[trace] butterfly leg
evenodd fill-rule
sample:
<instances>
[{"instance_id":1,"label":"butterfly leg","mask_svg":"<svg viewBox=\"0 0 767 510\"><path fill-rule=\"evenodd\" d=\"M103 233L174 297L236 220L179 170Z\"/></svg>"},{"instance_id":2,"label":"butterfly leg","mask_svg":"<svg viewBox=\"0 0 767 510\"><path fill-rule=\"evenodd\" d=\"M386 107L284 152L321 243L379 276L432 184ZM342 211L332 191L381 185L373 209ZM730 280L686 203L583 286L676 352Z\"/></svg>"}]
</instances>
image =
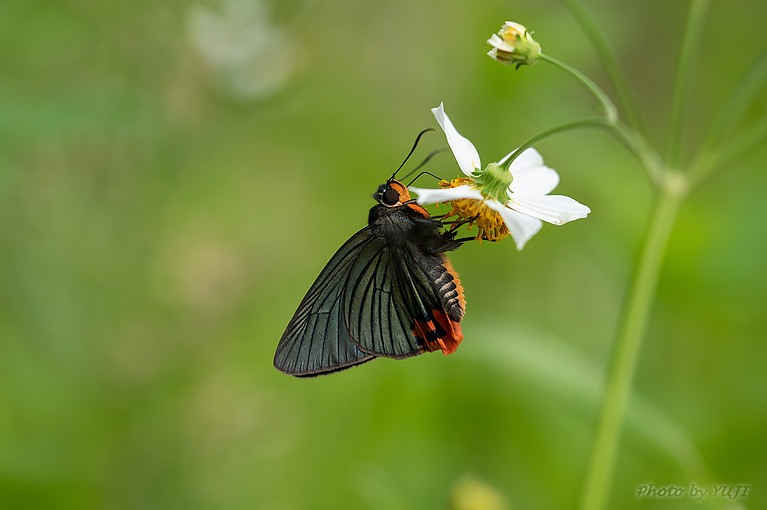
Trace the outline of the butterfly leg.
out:
<instances>
[{"instance_id":1,"label":"butterfly leg","mask_svg":"<svg viewBox=\"0 0 767 510\"><path fill-rule=\"evenodd\" d=\"M443 225L450 225L449 231L452 232L456 231L457 229L466 224L473 222L478 216L477 214L473 217L469 218L458 221L444 222L443 221Z\"/></svg>"}]
</instances>

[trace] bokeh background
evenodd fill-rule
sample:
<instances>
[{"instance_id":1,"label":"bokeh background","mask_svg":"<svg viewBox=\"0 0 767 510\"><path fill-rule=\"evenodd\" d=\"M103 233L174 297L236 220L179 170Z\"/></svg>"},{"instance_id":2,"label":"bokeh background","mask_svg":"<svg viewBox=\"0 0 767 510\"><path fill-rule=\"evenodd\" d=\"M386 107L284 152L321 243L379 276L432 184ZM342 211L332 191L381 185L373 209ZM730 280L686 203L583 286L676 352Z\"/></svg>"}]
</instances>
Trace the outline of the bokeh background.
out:
<instances>
[{"instance_id":1,"label":"bokeh background","mask_svg":"<svg viewBox=\"0 0 767 510\"><path fill-rule=\"evenodd\" d=\"M0 9L0 508L218 509L429 508L570 508L578 498L592 441L602 379L617 317L653 194L639 167L619 143L603 132L582 130L548 140L536 146L562 178L558 191L592 207L590 218L559 227L548 225L519 253L510 241L467 245L451 256L466 289L465 341L453 357L432 354L404 361L379 360L332 376L300 381L272 369L273 350L300 300L333 251L366 222L372 192L399 165L420 129L437 126L429 110L443 101L458 129L475 143L486 162L497 159L540 130L593 113L591 98L563 72L544 64L514 71L487 59L485 39L508 18L527 24L547 52L579 68L607 87L598 59L569 12L558 1L390 1L248 0L99 2L92 0L2 0ZM726 168L686 202L671 240L635 381L611 497L611 508L767 508L766 270L765 202L767 148L761 147ZM663 143L687 2L589 0L586 4L613 44L636 90L653 142ZM713 2L694 80L685 149L690 155L739 82L767 48L763 31L767 3L744 1ZM749 483L748 499L635 498L637 487L652 482L656 487ZM446 178L459 175L453 157L444 153L428 169ZM750 125L767 114L766 94L760 94L741 125ZM415 158L446 144L440 133L427 135Z\"/></svg>"}]
</instances>

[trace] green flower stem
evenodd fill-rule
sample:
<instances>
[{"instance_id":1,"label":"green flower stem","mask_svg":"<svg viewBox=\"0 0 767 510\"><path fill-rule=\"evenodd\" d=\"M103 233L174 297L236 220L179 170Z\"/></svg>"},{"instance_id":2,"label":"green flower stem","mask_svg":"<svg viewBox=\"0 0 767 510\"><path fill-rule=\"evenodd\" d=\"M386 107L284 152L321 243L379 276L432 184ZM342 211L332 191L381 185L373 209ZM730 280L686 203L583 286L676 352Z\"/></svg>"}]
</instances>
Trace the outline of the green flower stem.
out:
<instances>
[{"instance_id":1,"label":"green flower stem","mask_svg":"<svg viewBox=\"0 0 767 510\"><path fill-rule=\"evenodd\" d=\"M568 72L580 82L595 98L602 108L607 120L611 124L616 124L618 120L618 114L615 106L609 96L590 79L579 71L565 63L547 55L540 53L538 59L555 65Z\"/></svg>"},{"instance_id":2,"label":"green flower stem","mask_svg":"<svg viewBox=\"0 0 767 510\"><path fill-rule=\"evenodd\" d=\"M673 95L671 116L669 122L668 153L667 161L673 167L679 167L682 151L682 140L683 122L690 93L690 80L693 63L694 50L699 47L699 42L708 5L710 0L692 0L688 17L682 46Z\"/></svg>"},{"instance_id":3,"label":"green flower stem","mask_svg":"<svg viewBox=\"0 0 767 510\"><path fill-rule=\"evenodd\" d=\"M701 185L711 177L713 171L717 168L717 175L723 175L727 169L732 168L731 163L735 160L757 147L762 146L767 140L767 116L739 133L737 137L713 151L709 150L704 150L693 165L689 173L690 188L695 188Z\"/></svg>"},{"instance_id":4,"label":"green flower stem","mask_svg":"<svg viewBox=\"0 0 767 510\"><path fill-rule=\"evenodd\" d=\"M579 0L561 0L571 12L589 38L605 68L625 113L627 122L635 131L646 135L646 129L639 110L635 96L629 84L623 69L620 65L612 46L606 40L603 34L587 10Z\"/></svg>"},{"instance_id":5,"label":"green flower stem","mask_svg":"<svg viewBox=\"0 0 767 510\"><path fill-rule=\"evenodd\" d=\"M630 393L641 344L656 288L664 252L673 228L680 204L686 192L686 182L683 175L667 171L659 195L653 206L646 234L630 285L627 299L622 310L606 383L598 428L580 507L584 510L602 510L607 504L616 461L622 423Z\"/></svg>"},{"instance_id":6,"label":"green flower stem","mask_svg":"<svg viewBox=\"0 0 767 510\"><path fill-rule=\"evenodd\" d=\"M643 137L630 128L621 123L611 124L607 119L600 117L583 119L553 127L538 134L529 139L512 153L501 166L508 171L513 162L522 152L536 143L553 135L568 131L585 127L599 127L609 131L625 145L640 162L646 174L654 185L659 185L661 178L662 164L657 154L652 150Z\"/></svg>"},{"instance_id":7,"label":"green flower stem","mask_svg":"<svg viewBox=\"0 0 767 510\"><path fill-rule=\"evenodd\" d=\"M656 152L639 133L621 123L609 127L609 131L625 145L637 159L651 182L655 187L659 187L662 183L664 164L661 158Z\"/></svg>"},{"instance_id":8,"label":"green flower stem","mask_svg":"<svg viewBox=\"0 0 767 510\"><path fill-rule=\"evenodd\" d=\"M586 127L609 127L608 122L603 118L599 117L579 120L560 125L546 130L536 135L529 139L523 144L512 152L512 153L500 167L508 170L513 162L522 152L538 142L553 135L579 128Z\"/></svg>"},{"instance_id":9,"label":"green flower stem","mask_svg":"<svg viewBox=\"0 0 767 510\"><path fill-rule=\"evenodd\" d=\"M767 81L767 55L764 55L759 62L752 67L750 72L732 95L730 99L712 126L706 142L703 150L712 150L715 145L723 140L734 129L744 116L751 104L760 93Z\"/></svg>"}]
</instances>

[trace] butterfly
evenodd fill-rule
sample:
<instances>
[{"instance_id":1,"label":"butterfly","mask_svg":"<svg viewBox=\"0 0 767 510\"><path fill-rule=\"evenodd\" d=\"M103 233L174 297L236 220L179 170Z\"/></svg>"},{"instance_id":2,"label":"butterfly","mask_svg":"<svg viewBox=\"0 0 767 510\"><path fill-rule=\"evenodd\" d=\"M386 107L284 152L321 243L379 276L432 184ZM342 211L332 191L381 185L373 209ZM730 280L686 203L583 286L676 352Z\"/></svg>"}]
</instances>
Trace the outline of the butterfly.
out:
<instances>
[{"instance_id":1,"label":"butterfly","mask_svg":"<svg viewBox=\"0 0 767 510\"><path fill-rule=\"evenodd\" d=\"M446 354L454 353L463 338L460 322L464 315L466 303L461 282L445 252L459 248L467 239L456 239L455 228L443 230L443 223L432 218L424 208L416 204L405 185L394 179L395 173L372 196L379 203L370 209L367 225L348 240L332 257L304 297L281 338L274 359L275 368L292 376L307 377L336 372L381 357L400 359L438 350Z\"/></svg>"}]
</instances>

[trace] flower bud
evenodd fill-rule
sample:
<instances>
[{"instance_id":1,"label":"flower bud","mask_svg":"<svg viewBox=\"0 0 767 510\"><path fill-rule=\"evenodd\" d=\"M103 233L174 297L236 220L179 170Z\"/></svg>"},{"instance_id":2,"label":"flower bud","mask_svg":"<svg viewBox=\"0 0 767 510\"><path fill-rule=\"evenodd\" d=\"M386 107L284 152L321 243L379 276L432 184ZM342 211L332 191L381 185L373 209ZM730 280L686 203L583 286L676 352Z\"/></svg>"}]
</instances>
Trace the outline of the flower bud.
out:
<instances>
[{"instance_id":1,"label":"flower bud","mask_svg":"<svg viewBox=\"0 0 767 510\"><path fill-rule=\"evenodd\" d=\"M505 65L515 65L517 69L522 65L531 65L535 64L541 51L540 44L533 39L531 35L523 25L513 22L507 21L502 27L498 34L494 34L487 41L493 48L487 53L491 58Z\"/></svg>"}]
</instances>

